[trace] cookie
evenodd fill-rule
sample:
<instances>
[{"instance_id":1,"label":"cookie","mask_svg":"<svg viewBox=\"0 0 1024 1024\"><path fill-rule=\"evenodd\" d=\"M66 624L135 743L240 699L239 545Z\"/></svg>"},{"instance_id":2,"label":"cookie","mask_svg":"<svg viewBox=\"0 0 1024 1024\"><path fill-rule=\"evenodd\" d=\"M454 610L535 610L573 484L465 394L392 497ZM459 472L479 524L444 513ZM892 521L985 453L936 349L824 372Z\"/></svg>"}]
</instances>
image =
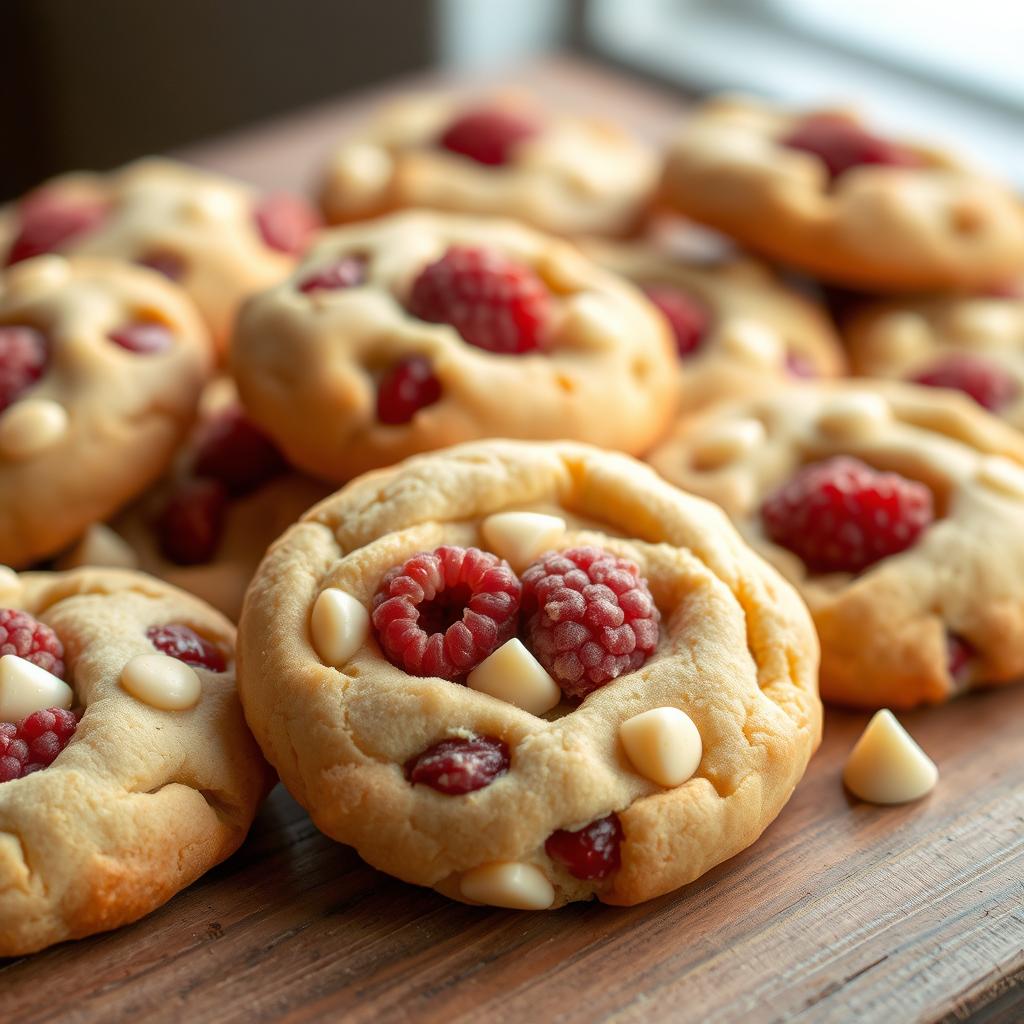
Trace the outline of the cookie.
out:
<instances>
[{"instance_id":1,"label":"cookie","mask_svg":"<svg viewBox=\"0 0 1024 1024\"><path fill-rule=\"evenodd\" d=\"M110 261L43 255L8 268L0 276L0 560L20 568L53 555L75 540L89 525L106 519L162 475L192 422L201 390L211 371L212 351L206 331L184 293L151 270Z\"/></svg>"},{"instance_id":2,"label":"cookie","mask_svg":"<svg viewBox=\"0 0 1024 1024\"><path fill-rule=\"evenodd\" d=\"M906 708L945 701L972 688L1009 683L1024 675L1024 437L962 395L908 384L853 382L805 385L721 406L682 420L675 434L648 457L669 481L715 501L727 511L748 541L798 587L813 614L822 645L821 693L826 700L864 708Z\"/></svg>"},{"instance_id":3,"label":"cookie","mask_svg":"<svg viewBox=\"0 0 1024 1024\"><path fill-rule=\"evenodd\" d=\"M442 94L409 97L382 109L363 129L337 146L325 170L321 190L322 209L330 223L345 223L408 207L422 207L481 215L507 215L555 234L627 235L641 225L659 173L655 152L607 120L555 115L536 99L519 94L504 94L474 102Z\"/></svg>"},{"instance_id":4,"label":"cookie","mask_svg":"<svg viewBox=\"0 0 1024 1024\"><path fill-rule=\"evenodd\" d=\"M703 106L686 122L670 148L662 183L663 200L676 211L728 234L762 254L838 284L885 292L983 287L1017 274L1024 263L1024 206L1010 189L940 151L876 136L850 111L826 110L802 114L747 99L721 97Z\"/></svg>"},{"instance_id":5,"label":"cookie","mask_svg":"<svg viewBox=\"0 0 1024 1024\"><path fill-rule=\"evenodd\" d=\"M280 193L260 196L254 188L229 178L165 159L147 158L108 174L74 173L55 178L28 194L0 220L0 263L9 264L46 252L109 257L152 266L179 284L195 302L218 347L225 347L240 300L283 279L290 271L320 220L313 209L297 197Z\"/></svg>"},{"instance_id":6,"label":"cookie","mask_svg":"<svg viewBox=\"0 0 1024 1024\"><path fill-rule=\"evenodd\" d=\"M1024 431L1024 294L1005 294L933 296L867 303L848 316L842 326L848 344L853 371L864 376L907 380L935 387L951 388L964 392L984 408Z\"/></svg>"},{"instance_id":7,"label":"cookie","mask_svg":"<svg viewBox=\"0 0 1024 1024\"><path fill-rule=\"evenodd\" d=\"M836 377L845 370L845 357L830 319L815 302L782 283L766 266L750 258L738 256L709 264L681 259L650 247L599 242L584 245L584 252L607 269L633 281L661 311L671 326L679 361L680 411L689 411L725 399L759 393L772 384L784 384L796 378Z\"/></svg>"},{"instance_id":8,"label":"cookie","mask_svg":"<svg viewBox=\"0 0 1024 1024\"><path fill-rule=\"evenodd\" d=\"M144 575L111 570L18 574L3 569L0 582L0 956L21 956L55 943L119 927L147 915L239 847L271 779L245 724L234 686L234 631L225 619L197 600Z\"/></svg>"},{"instance_id":9,"label":"cookie","mask_svg":"<svg viewBox=\"0 0 1024 1024\"><path fill-rule=\"evenodd\" d=\"M367 224L326 232L291 279L245 304L231 348L233 372L248 415L274 439L293 464L325 480L341 481L419 452L481 437L570 438L637 453L654 444L671 420L676 401L676 360L664 320L636 289L593 264L569 244L512 222L425 212L404 212Z\"/></svg>"},{"instance_id":10,"label":"cookie","mask_svg":"<svg viewBox=\"0 0 1024 1024\"><path fill-rule=\"evenodd\" d=\"M366 475L315 507L270 550L250 588L240 627L240 690L248 721L267 756L320 828L382 870L465 901L536 910L594 897L611 904L634 904L683 885L752 843L784 806L818 742L821 722L816 686L817 644L806 610L791 587L747 547L719 510L664 483L650 469L626 456L577 444L491 441L463 445Z\"/></svg>"}]
</instances>

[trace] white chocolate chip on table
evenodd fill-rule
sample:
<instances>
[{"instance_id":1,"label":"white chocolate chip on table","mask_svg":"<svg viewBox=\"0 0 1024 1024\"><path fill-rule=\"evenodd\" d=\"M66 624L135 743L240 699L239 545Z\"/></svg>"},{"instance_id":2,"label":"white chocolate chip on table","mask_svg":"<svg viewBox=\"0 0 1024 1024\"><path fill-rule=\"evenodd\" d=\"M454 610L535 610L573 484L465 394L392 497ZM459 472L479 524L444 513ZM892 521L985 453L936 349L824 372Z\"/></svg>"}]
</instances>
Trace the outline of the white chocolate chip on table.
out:
<instances>
[{"instance_id":1,"label":"white chocolate chip on table","mask_svg":"<svg viewBox=\"0 0 1024 1024\"><path fill-rule=\"evenodd\" d=\"M849 755L843 771L843 782L854 795L867 802L879 804L902 804L920 799L933 789L938 779L938 770L936 765L913 739L889 710L884 709L875 713Z\"/></svg>"}]
</instances>

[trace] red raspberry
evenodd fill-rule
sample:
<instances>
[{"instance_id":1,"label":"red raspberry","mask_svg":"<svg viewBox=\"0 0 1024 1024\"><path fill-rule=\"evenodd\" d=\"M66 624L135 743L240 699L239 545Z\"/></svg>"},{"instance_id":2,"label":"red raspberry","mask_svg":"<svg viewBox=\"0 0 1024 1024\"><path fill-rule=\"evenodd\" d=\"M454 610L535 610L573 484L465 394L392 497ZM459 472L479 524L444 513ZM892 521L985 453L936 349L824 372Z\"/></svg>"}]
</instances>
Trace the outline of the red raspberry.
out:
<instances>
[{"instance_id":1,"label":"red raspberry","mask_svg":"<svg viewBox=\"0 0 1024 1024\"><path fill-rule=\"evenodd\" d=\"M52 252L71 239L96 227L106 216L106 207L102 204L69 199L56 194L51 190L40 190L27 197L19 204L18 211L20 229L10 247L6 261L8 265L42 254Z\"/></svg>"},{"instance_id":2,"label":"red raspberry","mask_svg":"<svg viewBox=\"0 0 1024 1024\"><path fill-rule=\"evenodd\" d=\"M454 738L439 742L408 761L405 766L406 777L414 784L423 784L445 794L459 795L482 789L509 770L510 761L508 745L503 740L481 735L472 739Z\"/></svg>"},{"instance_id":3,"label":"red raspberry","mask_svg":"<svg viewBox=\"0 0 1024 1024\"><path fill-rule=\"evenodd\" d=\"M219 480L197 479L182 482L168 498L155 526L161 551L170 561L180 565L196 565L208 563L215 553L222 535L228 499L227 489Z\"/></svg>"},{"instance_id":4,"label":"red raspberry","mask_svg":"<svg viewBox=\"0 0 1024 1024\"><path fill-rule=\"evenodd\" d=\"M0 325L0 411L4 410L43 375L47 365L49 354L49 347L46 337L35 328L22 325Z\"/></svg>"},{"instance_id":5,"label":"red raspberry","mask_svg":"<svg viewBox=\"0 0 1024 1024\"><path fill-rule=\"evenodd\" d=\"M19 724L9 723L0 723L0 783L17 779L49 766L66 747L77 729L78 717L70 711L58 708L35 711Z\"/></svg>"},{"instance_id":6,"label":"red raspberry","mask_svg":"<svg viewBox=\"0 0 1024 1024\"><path fill-rule=\"evenodd\" d=\"M965 640L956 634L948 633L946 638L947 646L947 664L950 677L957 683L966 683L967 670L975 655L975 649Z\"/></svg>"},{"instance_id":7,"label":"red raspberry","mask_svg":"<svg viewBox=\"0 0 1024 1024\"><path fill-rule=\"evenodd\" d=\"M382 377L378 386L377 401L377 418L382 423L395 425L409 422L420 409L433 404L440 400L442 393L441 383L434 373L429 359L421 356L411 356L397 362Z\"/></svg>"},{"instance_id":8,"label":"red raspberry","mask_svg":"<svg viewBox=\"0 0 1024 1024\"><path fill-rule=\"evenodd\" d=\"M658 284L645 287L644 291L649 300L656 306L668 321L675 339L678 355L684 358L695 354L702 345L711 321L710 313L705 306L688 294L671 286Z\"/></svg>"},{"instance_id":9,"label":"red raspberry","mask_svg":"<svg viewBox=\"0 0 1024 1024\"><path fill-rule=\"evenodd\" d=\"M523 573L523 612L531 614L526 631L528 647L568 696L581 698L623 674L640 669L658 643L660 614L637 564L596 547L586 547L546 554Z\"/></svg>"},{"instance_id":10,"label":"red raspberry","mask_svg":"<svg viewBox=\"0 0 1024 1024\"><path fill-rule=\"evenodd\" d=\"M192 666L202 667L214 672L225 672L227 665L227 659L222 649L202 637L189 627L181 624L172 624L164 626L150 627L145 634L155 648L163 653Z\"/></svg>"},{"instance_id":11,"label":"red raspberry","mask_svg":"<svg viewBox=\"0 0 1024 1024\"><path fill-rule=\"evenodd\" d=\"M539 123L521 113L495 108L483 108L465 112L448 126L439 140L443 148L485 165L498 166L505 164L511 159L518 144L538 134L541 128Z\"/></svg>"},{"instance_id":12,"label":"red raspberry","mask_svg":"<svg viewBox=\"0 0 1024 1024\"><path fill-rule=\"evenodd\" d=\"M138 265L143 266L156 271L171 281L179 281L185 274L186 266L182 256L166 250L154 250L141 257L136 261Z\"/></svg>"},{"instance_id":13,"label":"red raspberry","mask_svg":"<svg viewBox=\"0 0 1024 1024\"><path fill-rule=\"evenodd\" d=\"M391 662L414 676L439 676L454 681L462 678L516 633L522 585L509 566L494 555L475 548L445 547L415 555L386 573L374 599L373 622L384 654Z\"/></svg>"},{"instance_id":14,"label":"red raspberry","mask_svg":"<svg viewBox=\"0 0 1024 1024\"><path fill-rule=\"evenodd\" d=\"M61 641L50 627L23 611L8 608L0 610L0 656L13 654L33 663L61 679L65 678L64 650Z\"/></svg>"},{"instance_id":15,"label":"red raspberry","mask_svg":"<svg viewBox=\"0 0 1024 1024\"><path fill-rule=\"evenodd\" d=\"M531 268L508 259L499 252L475 246L451 246L439 260L426 266L414 281L408 303L409 313L429 322L451 324L467 343L494 353L516 355L536 350L540 345L550 310L550 296L544 284Z\"/></svg>"},{"instance_id":16,"label":"red raspberry","mask_svg":"<svg viewBox=\"0 0 1024 1024\"><path fill-rule=\"evenodd\" d=\"M225 486L231 495L236 496L248 493L284 472L287 467L285 460L274 445L245 415L240 406L232 406L221 411L204 425L201 431L193 464L193 471L196 476L217 480Z\"/></svg>"},{"instance_id":17,"label":"red raspberry","mask_svg":"<svg viewBox=\"0 0 1024 1024\"><path fill-rule=\"evenodd\" d=\"M332 263L313 272L299 281L297 286L299 291L305 294L323 290L335 290L355 287L365 282L366 270L366 260L357 256L345 256Z\"/></svg>"},{"instance_id":18,"label":"red raspberry","mask_svg":"<svg viewBox=\"0 0 1024 1024\"><path fill-rule=\"evenodd\" d=\"M785 363L788 374L793 377L803 379L814 379L819 376L815 365L807 356L802 353L790 350L786 353Z\"/></svg>"},{"instance_id":19,"label":"red raspberry","mask_svg":"<svg viewBox=\"0 0 1024 1024\"><path fill-rule=\"evenodd\" d=\"M304 200L288 193L275 193L264 197L257 205L254 214L257 226L266 246L291 255L298 255L306 248L312 235L322 224L317 212Z\"/></svg>"},{"instance_id":20,"label":"red raspberry","mask_svg":"<svg viewBox=\"0 0 1024 1024\"><path fill-rule=\"evenodd\" d=\"M162 352L170 348L174 342L173 332L167 325L153 321L141 321L125 325L110 332L108 336L111 341L130 352L145 355Z\"/></svg>"},{"instance_id":21,"label":"red raspberry","mask_svg":"<svg viewBox=\"0 0 1024 1024\"><path fill-rule=\"evenodd\" d=\"M852 167L864 165L883 165L901 167L918 167L923 164L917 154L903 146L874 135L841 115L831 114L816 114L804 118L790 134L780 141L782 145L810 153L822 159L833 181Z\"/></svg>"},{"instance_id":22,"label":"red raspberry","mask_svg":"<svg viewBox=\"0 0 1024 1024\"><path fill-rule=\"evenodd\" d=\"M620 845L624 835L618 815L613 814L596 820L578 831L557 830L545 841L545 851L551 859L563 864L574 877L584 880L599 880L605 878L620 866Z\"/></svg>"},{"instance_id":23,"label":"red raspberry","mask_svg":"<svg viewBox=\"0 0 1024 1024\"><path fill-rule=\"evenodd\" d=\"M988 411L997 411L1012 402L1017 396L1019 388L1015 380L1001 367L983 358L965 353L953 353L946 356L913 378L914 382L931 387L948 388L962 391Z\"/></svg>"},{"instance_id":24,"label":"red raspberry","mask_svg":"<svg viewBox=\"0 0 1024 1024\"><path fill-rule=\"evenodd\" d=\"M884 558L910 548L933 519L933 495L925 485L892 472L879 472L856 458L838 456L803 468L764 501L760 512L768 538L799 556L811 572L860 572Z\"/></svg>"}]
</instances>

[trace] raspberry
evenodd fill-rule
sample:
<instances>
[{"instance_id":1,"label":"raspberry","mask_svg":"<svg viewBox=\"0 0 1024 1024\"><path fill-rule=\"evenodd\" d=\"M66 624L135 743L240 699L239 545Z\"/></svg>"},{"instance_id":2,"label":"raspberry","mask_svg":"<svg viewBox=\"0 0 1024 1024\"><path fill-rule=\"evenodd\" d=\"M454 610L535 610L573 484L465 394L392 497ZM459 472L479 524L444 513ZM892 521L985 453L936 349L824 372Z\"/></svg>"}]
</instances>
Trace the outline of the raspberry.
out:
<instances>
[{"instance_id":1,"label":"raspberry","mask_svg":"<svg viewBox=\"0 0 1024 1024\"><path fill-rule=\"evenodd\" d=\"M814 379L818 377L817 369L811 360L802 353L790 350L786 353L785 364L788 374L793 377L803 379Z\"/></svg>"},{"instance_id":2,"label":"raspberry","mask_svg":"<svg viewBox=\"0 0 1024 1024\"><path fill-rule=\"evenodd\" d=\"M683 358L695 354L703 342L710 324L711 317L708 309L687 293L667 285L652 285L644 288L645 295L660 311L668 321L675 339L678 355Z\"/></svg>"},{"instance_id":3,"label":"raspberry","mask_svg":"<svg viewBox=\"0 0 1024 1024\"><path fill-rule=\"evenodd\" d=\"M568 696L581 698L623 674L640 669L658 643L660 614L637 565L594 546L546 554L523 573L523 613L532 614L525 629L529 648Z\"/></svg>"},{"instance_id":4,"label":"raspberry","mask_svg":"<svg viewBox=\"0 0 1024 1024\"><path fill-rule=\"evenodd\" d=\"M947 649L947 663L949 675L955 682L960 683L966 682L967 669L975 654L974 648L960 636L949 632L946 637Z\"/></svg>"},{"instance_id":5,"label":"raspberry","mask_svg":"<svg viewBox=\"0 0 1024 1024\"><path fill-rule=\"evenodd\" d=\"M0 411L6 408L43 375L47 365L49 354L49 347L46 337L39 331L32 327L21 325L0 325Z\"/></svg>"},{"instance_id":6,"label":"raspberry","mask_svg":"<svg viewBox=\"0 0 1024 1024\"><path fill-rule=\"evenodd\" d=\"M493 108L482 108L465 112L448 126L439 140L441 146L449 151L466 157L484 165L499 166L509 162L518 144L538 134L541 126L535 120L520 113Z\"/></svg>"},{"instance_id":7,"label":"raspberry","mask_svg":"<svg viewBox=\"0 0 1024 1024\"><path fill-rule=\"evenodd\" d=\"M223 484L231 495L238 496L248 493L287 470L286 462L275 446L245 415L240 406L233 406L223 410L202 427L192 470L196 476L214 479Z\"/></svg>"},{"instance_id":8,"label":"raspberry","mask_svg":"<svg viewBox=\"0 0 1024 1024\"><path fill-rule=\"evenodd\" d=\"M181 624L172 624L148 629L146 635L155 648L163 653L192 666L202 667L214 672L225 672L227 665L227 659L221 648L206 640L189 627Z\"/></svg>"},{"instance_id":9,"label":"raspberry","mask_svg":"<svg viewBox=\"0 0 1024 1024\"><path fill-rule=\"evenodd\" d=\"M20 229L10 247L7 257L8 265L42 254L55 251L65 242L96 227L106 215L106 208L103 204L78 201L71 201L45 189L24 198L18 209Z\"/></svg>"},{"instance_id":10,"label":"raspberry","mask_svg":"<svg viewBox=\"0 0 1024 1024\"><path fill-rule=\"evenodd\" d=\"M446 547L419 553L386 573L374 599L372 620L385 656L394 664L415 676L437 676L454 681L463 677L516 633L522 584L507 564L492 554L474 548Z\"/></svg>"},{"instance_id":11,"label":"raspberry","mask_svg":"<svg viewBox=\"0 0 1024 1024\"><path fill-rule=\"evenodd\" d=\"M384 374L378 386L377 403L377 418L383 424L401 424L409 422L420 409L438 402L443 391L440 382L434 373L429 359L421 356L411 356L397 362Z\"/></svg>"},{"instance_id":12,"label":"raspberry","mask_svg":"<svg viewBox=\"0 0 1024 1024\"><path fill-rule=\"evenodd\" d=\"M144 255L137 260L137 264L156 271L171 281L178 281L184 276L186 268L183 258L176 254L166 250L154 250Z\"/></svg>"},{"instance_id":13,"label":"raspberry","mask_svg":"<svg viewBox=\"0 0 1024 1024\"><path fill-rule=\"evenodd\" d=\"M854 457L839 456L804 467L765 500L760 511L768 538L799 556L811 572L860 572L884 558L909 548L934 518L932 494L925 485L892 472L879 472Z\"/></svg>"},{"instance_id":14,"label":"raspberry","mask_svg":"<svg viewBox=\"0 0 1024 1024\"><path fill-rule=\"evenodd\" d=\"M882 165L902 167L919 167L923 162L914 152L898 144L874 135L841 115L831 114L816 114L803 119L792 132L780 141L783 146L808 152L820 158L825 165L833 181L853 167L864 165Z\"/></svg>"},{"instance_id":15,"label":"raspberry","mask_svg":"<svg viewBox=\"0 0 1024 1024\"><path fill-rule=\"evenodd\" d=\"M365 282L366 268L366 260L356 256L347 256L313 272L299 281L297 286L299 291L305 294L323 290L335 290L355 287Z\"/></svg>"},{"instance_id":16,"label":"raspberry","mask_svg":"<svg viewBox=\"0 0 1024 1024\"><path fill-rule=\"evenodd\" d=\"M536 350L540 345L550 310L550 296L544 284L531 268L515 262L492 250L473 246L451 246L439 260L426 266L414 281L408 303L409 312L427 322L451 324L467 343L494 353L516 355Z\"/></svg>"},{"instance_id":17,"label":"raspberry","mask_svg":"<svg viewBox=\"0 0 1024 1024\"><path fill-rule=\"evenodd\" d=\"M0 610L0 656L13 654L33 663L61 679L65 678L64 649L60 640L51 628L23 611L8 608Z\"/></svg>"},{"instance_id":18,"label":"raspberry","mask_svg":"<svg viewBox=\"0 0 1024 1024\"><path fill-rule=\"evenodd\" d=\"M914 382L931 387L956 389L965 393L981 406L990 411L997 411L1012 402L1019 390L1017 383L1004 369L982 358L965 353L953 353L946 356L913 378Z\"/></svg>"},{"instance_id":19,"label":"raspberry","mask_svg":"<svg viewBox=\"0 0 1024 1024\"><path fill-rule=\"evenodd\" d=\"M563 864L574 877L584 880L599 880L605 878L620 866L620 845L624 835L618 815L613 814L594 821L578 831L557 830L545 841L545 851L551 859Z\"/></svg>"},{"instance_id":20,"label":"raspberry","mask_svg":"<svg viewBox=\"0 0 1024 1024\"><path fill-rule=\"evenodd\" d=\"M445 794L458 795L482 789L508 771L510 761L508 745L503 741L487 735L470 739L454 738L439 742L408 761L405 766L406 777L414 784L423 784Z\"/></svg>"},{"instance_id":21,"label":"raspberry","mask_svg":"<svg viewBox=\"0 0 1024 1024\"><path fill-rule=\"evenodd\" d=\"M155 526L161 551L170 561L180 565L196 565L208 563L215 553L223 532L228 496L226 487L219 480L197 479L182 482L168 498Z\"/></svg>"},{"instance_id":22,"label":"raspberry","mask_svg":"<svg viewBox=\"0 0 1024 1024\"><path fill-rule=\"evenodd\" d=\"M259 232L267 246L290 255L298 255L305 249L312 235L321 225L320 217L305 200L288 193L274 193L263 198L257 205L253 213Z\"/></svg>"},{"instance_id":23,"label":"raspberry","mask_svg":"<svg viewBox=\"0 0 1024 1024\"><path fill-rule=\"evenodd\" d=\"M116 344L133 353L146 355L161 352L170 348L174 343L173 333L167 325L153 321L140 321L119 327L108 334L108 338Z\"/></svg>"},{"instance_id":24,"label":"raspberry","mask_svg":"<svg viewBox=\"0 0 1024 1024\"><path fill-rule=\"evenodd\" d=\"M77 715L60 707L34 712L17 725L13 723L0 723L0 783L17 779L49 766L66 747L76 730L78 723Z\"/></svg>"}]
</instances>

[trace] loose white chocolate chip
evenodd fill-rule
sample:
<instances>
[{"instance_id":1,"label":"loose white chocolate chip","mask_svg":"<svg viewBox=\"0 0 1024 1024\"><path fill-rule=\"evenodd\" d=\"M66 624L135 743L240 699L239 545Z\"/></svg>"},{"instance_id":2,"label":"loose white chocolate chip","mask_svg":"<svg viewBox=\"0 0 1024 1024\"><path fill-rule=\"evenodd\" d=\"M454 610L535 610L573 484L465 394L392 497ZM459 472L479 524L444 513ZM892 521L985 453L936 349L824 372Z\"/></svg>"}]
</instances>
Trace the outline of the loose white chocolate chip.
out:
<instances>
[{"instance_id":1,"label":"loose white chocolate chip","mask_svg":"<svg viewBox=\"0 0 1024 1024\"><path fill-rule=\"evenodd\" d=\"M164 654L147 654L134 657L123 667L120 679L122 687L135 698L159 710L175 711L191 709L198 703L201 695L201 682L193 667L177 659Z\"/></svg>"},{"instance_id":2,"label":"loose white chocolate chip","mask_svg":"<svg viewBox=\"0 0 1024 1024\"><path fill-rule=\"evenodd\" d=\"M745 361L767 367L781 365L784 352L783 342L777 332L768 326L757 321L740 318L733 318L726 321L722 326L719 337L720 343L727 352Z\"/></svg>"},{"instance_id":3,"label":"loose white chocolate chip","mask_svg":"<svg viewBox=\"0 0 1024 1024\"><path fill-rule=\"evenodd\" d=\"M842 438L858 438L870 435L890 420L891 411L886 401L881 396L868 393L852 393L843 395L837 395L830 399L818 418L818 425L823 432L832 436Z\"/></svg>"},{"instance_id":4,"label":"loose white chocolate chip","mask_svg":"<svg viewBox=\"0 0 1024 1024\"><path fill-rule=\"evenodd\" d=\"M71 275L71 266L64 257L52 254L47 254L17 263L4 271L5 285L8 293L22 298L33 292L37 293L51 290L63 284Z\"/></svg>"},{"instance_id":5,"label":"loose white chocolate chip","mask_svg":"<svg viewBox=\"0 0 1024 1024\"><path fill-rule=\"evenodd\" d=\"M917 800L932 790L938 778L938 768L911 737L889 710L880 710L873 716L848 757L843 774L844 783L854 795L865 801L878 804L899 804Z\"/></svg>"},{"instance_id":6,"label":"loose white chocolate chip","mask_svg":"<svg viewBox=\"0 0 1024 1024\"><path fill-rule=\"evenodd\" d=\"M683 710L673 707L658 707L621 722L619 735L628 759L639 774L661 786L672 787L680 785L693 776L699 766L703 752L701 735L691 718Z\"/></svg>"},{"instance_id":7,"label":"loose white chocolate chip","mask_svg":"<svg viewBox=\"0 0 1024 1024\"><path fill-rule=\"evenodd\" d=\"M566 531L566 522L561 517L532 512L507 512L489 515L481 525L481 532L490 551L505 559L516 572L521 572L540 554L552 548Z\"/></svg>"},{"instance_id":8,"label":"loose white chocolate chip","mask_svg":"<svg viewBox=\"0 0 1024 1024\"><path fill-rule=\"evenodd\" d=\"M72 706L73 692L66 683L51 673L27 660L11 654L0 657L0 722L18 722L34 712L54 707L68 709Z\"/></svg>"},{"instance_id":9,"label":"loose white chocolate chip","mask_svg":"<svg viewBox=\"0 0 1024 1024\"><path fill-rule=\"evenodd\" d=\"M539 716L557 706L561 698L561 692L557 684L537 660L518 639L513 638L492 653L469 674L466 681L470 688L490 695Z\"/></svg>"},{"instance_id":10,"label":"loose white chocolate chip","mask_svg":"<svg viewBox=\"0 0 1024 1024\"><path fill-rule=\"evenodd\" d=\"M977 474L978 481L1012 497L1024 498L1024 468L1003 456L991 455L982 459Z\"/></svg>"},{"instance_id":11,"label":"loose white chocolate chip","mask_svg":"<svg viewBox=\"0 0 1024 1024\"><path fill-rule=\"evenodd\" d=\"M701 470L717 469L737 461L755 450L765 441L766 433L764 426L758 419L739 419L714 426L696 441L694 452L694 465Z\"/></svg>"},{"instance_id":12,"label":"loose white chocolate chip","mask_svg":"<svg viewBox=\"0 0 1024 1024\"><path fill-rule=\"evenodd\" d=\"M60 559L61 568L74 568L84 566L131 569L137 568L138 560L134 551L124 539L104 524L93 524L74 547Z\"/></svg>"},{"instance_id":13,"label":"loose white chocolate chip","mask_svg":"<svg viewBox=\"0 0 1024 1024\"><path fill-rule=\"evenodd\" d=\"M311 625L313 645L318 655L325 664L337 668L346 664L367 639L370 621L368 612L362 603L350 594L338 588L328 588L321 592L314 604L311 617Z\"/></svg>"},{"instance_id":14,"label":"loose white chocolate chip","mask_svg":"<svg viewBox=\"0 0 1024 1024\"><path fill-rule=\"evenodd\" d=\"M60 441L68 431L68 417L64 408L56 402L43 399L25 399L16 402L6 410L0 419L0 453L11 459L23 459L38 454Z\"/></svg>"},{"instance_id":15,"label":"loose white chocolate chip","mask_svg":"<svg viewBox=\"0 0 1024 1024\"><path fill-rule=\"evenodd\" d=\"M534 865L515 862L497 862L472 869L461 876L460 893L465 898L479 903L511 909L540 910L549 908L554 900L554 888L543 873Z\"/></svg>"}]
</instances>

